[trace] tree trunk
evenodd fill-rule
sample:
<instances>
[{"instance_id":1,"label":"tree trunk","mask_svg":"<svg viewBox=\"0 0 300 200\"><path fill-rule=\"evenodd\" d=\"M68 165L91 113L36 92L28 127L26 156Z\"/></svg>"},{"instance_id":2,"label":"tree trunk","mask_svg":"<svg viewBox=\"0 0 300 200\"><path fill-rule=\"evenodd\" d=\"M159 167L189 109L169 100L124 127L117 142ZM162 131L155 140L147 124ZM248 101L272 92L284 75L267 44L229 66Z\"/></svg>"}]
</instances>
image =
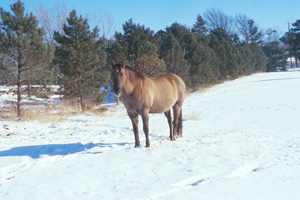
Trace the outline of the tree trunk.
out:
<instances>
[{"instance_id":1,"label":"tree trunk","mask_svg":"<svg viewBox=\"0 0 300 200\"><path fill-rule=\"evenodd\" d=\"M30 86L30 82L28 80L28 89L27 87L28 91L27 90L28 94L28 97L32 96L30 94L31 87Z\"/></svg>"},{"instance_id":2,"label":"tree trunk","mask_svg":"<svg viewBox=\"0 0 300 200\"><path fill-rule=\"evenodd\" d=\"M296 68L298 68L298 61L296 57L295 58L296 64Z\"/></svg>"},{"instance_id":3,"label":"tree trunk","mask_svg":"<svg viewBox=\"0 0 300 200\"><path fill-rule=\"evenodd\" d=\"M195 86L195 82L193 76L191 76L192 92L195 92L196 90Z\"/></svg>"},{"instance_id":4,"label":"tree trunk","mask_svg":"<svg viewBox=\"0 0 300 200\"><path fill-rule=\"evenodd\" d=\"M81 109L84 114L85 108L85 99L83 95L81 95L80 98Z\"/></svg>"},{"instance_id":5,"label":"tree trunk","mask_svg":"<svg viewBox=\"0 0 300 200\"><path fill-rule=\"evenodd\" d=\"M21 69L22 68L18 67L18 77L17 84L18 88L17 93L17 116L20 117L21 117Z\"/></svg>"}]
</instances>

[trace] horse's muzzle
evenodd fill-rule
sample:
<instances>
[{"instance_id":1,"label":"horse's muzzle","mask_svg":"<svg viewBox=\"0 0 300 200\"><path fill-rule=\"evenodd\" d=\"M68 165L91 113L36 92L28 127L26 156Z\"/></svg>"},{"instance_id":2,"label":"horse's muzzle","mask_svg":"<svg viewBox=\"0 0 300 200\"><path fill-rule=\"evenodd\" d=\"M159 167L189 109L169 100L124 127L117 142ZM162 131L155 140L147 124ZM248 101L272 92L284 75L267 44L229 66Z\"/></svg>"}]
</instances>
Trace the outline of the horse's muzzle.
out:
<instances>
[{"instance_id":1,"label":"horse's muzzle","mask_svg":"<svg viewBox=\"0 0 300 200\"><path fill-rule=\"evenodd\" d=\"M116 97L120 97L121 93L121 90L114 90L114 94Z\"/></svg>"}]
</instances>

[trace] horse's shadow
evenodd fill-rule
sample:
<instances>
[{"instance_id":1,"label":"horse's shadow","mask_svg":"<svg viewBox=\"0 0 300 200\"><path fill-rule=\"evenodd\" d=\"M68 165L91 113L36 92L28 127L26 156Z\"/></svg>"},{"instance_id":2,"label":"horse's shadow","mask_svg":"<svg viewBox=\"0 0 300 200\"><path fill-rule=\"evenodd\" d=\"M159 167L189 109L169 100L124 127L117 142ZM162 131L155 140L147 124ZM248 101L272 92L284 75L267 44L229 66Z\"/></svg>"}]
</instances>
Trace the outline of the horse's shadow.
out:
<instances>
[{"instance_id":1,"label":"horse's shadow","mask_svg":"<svg viewBox=\"0 0 300 200\"><path fill-rule=\"evenodd\" d=\"M130 143L97 143L95 144L91 143L83 145L84 144L78 143L72 143L68 144L48 144L44 145L26 146L15 147L8 150L0 151L0 157L17 156L27 156L36 159L40 157L42 155L54 156L61 155L61 156L78 153L92 154L96 154L103 153L99 150L100 151L90 152L86 151L86 150L91 149L95 147L111 147L116 145L121 146L123 146Z\"/></svg>"}]
</instances>

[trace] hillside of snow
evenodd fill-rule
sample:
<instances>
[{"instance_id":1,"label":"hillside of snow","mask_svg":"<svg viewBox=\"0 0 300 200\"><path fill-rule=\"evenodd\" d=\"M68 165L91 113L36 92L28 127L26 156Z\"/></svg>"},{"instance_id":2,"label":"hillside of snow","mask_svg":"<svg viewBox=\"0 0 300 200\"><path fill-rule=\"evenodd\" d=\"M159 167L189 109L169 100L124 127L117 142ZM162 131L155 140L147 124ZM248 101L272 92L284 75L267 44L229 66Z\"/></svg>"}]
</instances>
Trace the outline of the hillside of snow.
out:
<instances>
[{"instance_id":1,"label":"hillside of snow","mask_svg":"<svg viewBox=\"0 0 300 200\"><path fill-rule=\"evenodd\" d=\"M183 107L183 137L173 142L168 140L168 127L167 120L163 114L150 114L150 148L146 148L141 119L139 125L141 148L134 148L134 138L131 122L123 105L107 104L107 115L103 117L81 115L70 117L65 121L54 124L49 123L0 121L0 199L6 200L61 199L78 199L82 200L115 199L219 199L300 199L300 70L293 69L286 72L261 73L226 82L215 86L202 93L192 93L186 97Z\"/></svg>"}]
</instances>

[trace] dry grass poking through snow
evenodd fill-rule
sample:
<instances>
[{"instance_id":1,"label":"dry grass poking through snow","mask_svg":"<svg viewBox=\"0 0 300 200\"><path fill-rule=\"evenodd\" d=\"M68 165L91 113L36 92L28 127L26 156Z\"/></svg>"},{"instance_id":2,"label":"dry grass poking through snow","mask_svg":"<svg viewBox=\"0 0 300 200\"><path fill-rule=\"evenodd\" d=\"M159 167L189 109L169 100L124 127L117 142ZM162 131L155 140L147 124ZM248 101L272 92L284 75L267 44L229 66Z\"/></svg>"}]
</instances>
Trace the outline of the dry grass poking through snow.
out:
<instances>
[{"instance_id":1,"label":"dry grass poking through snow","mask_svg":"<svg viewBox=\"0 0 300 200\"><path fill-rule=\"evenodd\" d=\"M23 105L21 108L21 113L22 117L18 118L16 115L16 104L12 103L7 106L0 111L0 119L3 119L11 121L38 121L42 123L57 123L65 121L68 118L66 117L82 114L80 107L78 104L71 100L63 100L55 104L50 104L42 105L44 104L28 105ZM84 114L88 115L103 116L108 116L107 108L102 106L100 108L94 106L88 105L86 109Z\"/></svg>"},{"instance_id":2,"label":"dry grass poking through snow","mask_svg":"<svg viewBox=\"0 0 300 200\"><path fill-rule=\"evenodd\" d=\"M193 111L189 113L189 115L184 118L187 120L197 121L201 119L200 118L199 114L194 111Z\"/></svg>"}]
</instances>

